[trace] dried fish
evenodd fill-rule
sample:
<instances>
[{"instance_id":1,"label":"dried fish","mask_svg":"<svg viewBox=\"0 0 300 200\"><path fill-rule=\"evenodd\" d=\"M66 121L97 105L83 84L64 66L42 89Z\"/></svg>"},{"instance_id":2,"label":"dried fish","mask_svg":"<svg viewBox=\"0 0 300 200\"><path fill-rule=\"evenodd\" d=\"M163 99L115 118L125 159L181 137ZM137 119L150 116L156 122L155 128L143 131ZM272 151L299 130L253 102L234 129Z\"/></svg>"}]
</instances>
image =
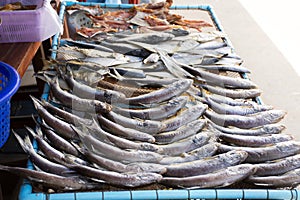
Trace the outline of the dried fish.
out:
<instances>
[{"instance_id":1,"label":"dried fish","mask_svg":"<svg viewBox=\"0 0 300 200\"><path fill-rule=\"evenodd\" d=\"M141 95L134 97L127 98L130 104L142 104L159 103L168 100L173 97L178 96L185 92L192 84L193 81L189 79L181 79L183 80L179 80L171 84L166 87L152 92L148 94Z\"/></svg>"},{"instance_id":2,"label":"dried fish","mask_svg":"<svg viewBox=\"0 0 300 200\"><path fill-rule=\"evenodd\" d=\"M260 96L261 92L261 90L257 89L227 89L220 87L216 87L208 85L201 85L201 87L205 89L209 94L211 93L220 95L225 97L229 97L235 99L249 99L254 98Z\"/></svg>"},{"instance_id":3,"label":"dried fish","mask_svg":"<svg viewBox=\"0 0 300 200\"><path fill-rule=\"evenodd\" d=\"M163 121L163 124L165 124L165 129L162 130L166 132L168 131L172 131L175 130L180 127L201 117L206 110L207 109L207 105L200 103L191 106L177 115L171 118L167 119Z\"/></svg>"},{"instance_id":4,"label":"dried fish","mask_svg":"<svg viewBox=\"0 0 300 200\"><path fill-rule=\"evenodd\" d=\"M127 128L123 126L118 123L116 123L107 119L101 115L98 115L97 117L101 125L103 125L106 130L118 136L120 136L129 139L138 141L154 143L155 142L155 138L151 135L147 133L142 132L135 129Z\"/></svg>"},{"instance_id":5,"label":"dried fish","mask_svg":"<svg viewBox=\"0 0 300 200\"><path fill-rule=\"evenodd\" d=\"M243 151L238 151L234 150L226 153L216 155L216 156L203 159L196 160L194 161L176 164L172 164L167 166L167 172L163 175L167 176L172 177L186 177L206 174L223 169L223 168L236 165L241 163L247 158L248 154L247 152Z\"/></svg>"},{"instance_id":6,"label":"dried fish","mask_svg":"<svg viewBox=\"0 0 300 200\"><path fill-rule=\"evenodd\" d=\"M152 107L147 109L129 109L117 107L118 106L113 107L113 111L124 116L132 118L146 119L157 120L165 119L173 115L182 108L184 107L188 100L188 96L178 96L180 97L175 97L170 100L167 102L160 105L156 107Z\"/></svg>"},{"instance_id":7,"label":"dried fish","mask_svg":"<svg viewBox=\"0 0 300 200\"><path fill-rule=\"evenodd\" d=\"M231 115L219 114L212 111L206 110L205 115L208 118L214 123L221 126L234 126L234 127L247 129L262 126L264 125L276 123L283 119L286 114L286 112L282 110L274 110L264 111L254 114L245 116L237 115Z\"/></svg>"},{"instance_id":8,"label":"dried fish","mask_svg":"<svg viewBox=\"0 0 300 200\"><path fill-rule=\"evenodd\" d=\"M250 176L247 178L247 182L249 182L259 186L265 186L270 187L281 188L288 187L293 188L300 184L300 168L298 168L281 175L271 176Z\"/></svg>"},{"instance_id":9,"label":"dried fish","mask_svg":"<svg viewBox=\"0 0 300 200\"><path fill-rule=\"evenodd\" d=\"M165 177L159 182L161 183L170 186L174 187L193 188L205 188L224 187L240 181L255 173L256 168L253 165L249 164L239 164L241 165L230 166L232 167L225 168L216 172L211 173L203 175L194 176L188 177Z\"/></svg>"},{"instance_id":10,"label":"dried fish","mask_svg":"<svg viewBox=\"0 0 300 200\"><path fill-rule=\"evenodd\" d=\"M164 132L154 135L156 143L161 144L167 144L179 141L180 140L193 135L195 134L203 128L206 124L206 120L195 120L183 126L182 126L177 129L173 131L168 132Z\"/></svg>"},{"instance_id":11,"label":"dried fish","mask_svg":"<svg viewBox=\"0 0 300 200\"><path fill-rule=\"evenodd\" d=\"M35 166L42 170L46 172L64 176L68 176L76 174L76 172L70 169L63 165L52 162L38 154L39 153L36 153L33 147L29 137L27 134L24 139L24 140L15 132L13 131L14 134L17 140L24 151L25 152L28 154L30 159Z\"/></svg>"},{"instance_id":12,"label":"dried fish","mask_svg":"<svg viewBox=\"0 0 300 200\"><path fill-rule=\"evenodd\" d=\"M300 154L297 154L293 156L288 156L284 158L270 162L262 163L255 164L255 165L257 168L257 170L255 174L253 175L258 176L263 176L278 175L283 174L289 171L296 169L300 167Z\"/></svg>"},{"instance_id":13,"label":"dried fish","mask_svg":"<svg viewBox=\"0 0 300 200\"><path fill-rule=\"evenodd\" d=\"M160 160L162 159L162 155L159 154L154 152L135 150L129 151L126 150L122 150L117 147L107 144L91 136L91 135L80 130L75 127L72 128L77 132L80 137L81 140L87 149L99 155L116 161L120 161L125 163L138 162L152 162L156 163Z\"/></svg>"},{"instance_id":14,"label":"dried fish","mask_svg":"<svg viewBox=\"0 0 300 200\"><path fill-rule=\"evenodd\" d=\"M104 185L103 184L91 182L85 179L81 178L77 176L66 177L45 172L27 169L19 167L12 167L0 165L0 170L3 171L7 171L9 172L25 178L33 182L41 184L49 188L64 191L72 191L77 190L79 191L97 189L103 189Z\"/></svg>"},{"instance_id":15,"label":"dried fish","mask_svg":"<svg viewBox=\"0 0 300 200\"><path fill-rule=\"evenodd\" d=\"M278 143L292 140L294 137L290 135L286 134L275 134L263 136L259 136L239 135L235 135L223 133L219 133L219 138L226 142L239 146L250 147L260 147L277 144Z\"/></svg>"},{"instance_id":16,"label":"dried fish","mask_svg":"<svg viewBox=\"0 0 300 200\"><path fill-rule=\"evenodd\" d=\"M242 115L243 116L257 113L273 109L273 107L272 106L264 105L258 105L252 104L248 106L245 105L241 106L233 106L225 104L220 104L214 101L209 97L205 97L205 99L207 103L211 108L214 111L220 114L238 115Z\"/></svg>"},{"instance_id":17,"label":"dried fish","mask_svg":"<svg viewBox=\"0 0 300 200\"><path fill-rule=\"evenodd\" d=\"M293 141L288 141L284 142L281 142L274 145L263 147L243 147L231 146L223 144L219 144L219 148L218 146L220 152L225 152L233 150L242 150L247 152L248 154L248 158L244 161L251 163L257 163L274 160L297 154L300 152L300 146L299 142Z\"/></svg>"},{"instance_id":18,"label":"dried fish","mask_svg":"<svg viewBox=\"0 0 300 200\"><path fill-rule=\"evenodd\" d=\"M282 132L285 128L285 126L281 124L275 123L277 124L269 124L258 127L254 129L247 129L231 128L220 126L214 123L210 123L211 127L212 126L218 130L225 133L237 135L245 135L252 136L250 135L256 136L268 134L277 134Z\"/></svg>"}]
</instances>

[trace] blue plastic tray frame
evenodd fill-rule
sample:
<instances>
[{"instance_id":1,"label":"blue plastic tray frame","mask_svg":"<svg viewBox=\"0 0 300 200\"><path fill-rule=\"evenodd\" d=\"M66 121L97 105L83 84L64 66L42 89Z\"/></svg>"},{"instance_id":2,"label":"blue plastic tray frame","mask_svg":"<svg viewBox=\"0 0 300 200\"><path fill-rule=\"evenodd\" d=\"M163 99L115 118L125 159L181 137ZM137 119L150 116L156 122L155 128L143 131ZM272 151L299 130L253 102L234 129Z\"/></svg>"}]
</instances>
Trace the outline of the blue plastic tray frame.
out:
<instances>
[{"instance_id":1,"label":"blue plastic tray frame","mask_svg":"<svg viewBox=\"0 0 300 200\"><path fill-rule=\"evenodd\" d=\"M57 193L50 194L40 193L33 193L33 189L29 181L25 180L21 186L19 196L19 200L167 200L171 199L175 200L206 199L255 199L294 200L300 199L300 190L296 189L287 190L285 189L280 190L270 189L197 189L191 190L187 189L169 190L140 190L118 191L89 192ZM184 10L191 9L195 9L208 11L216 27L219 31L223 31L223 28L218 20L214 11L210 5L175 5L170 8L173 9L180 9ZM93 3L88 2L79 4L84 5L99 5L104 8L119 9L128 9L132 7L132 4L117 4ZM78 2L66 2L61 2L61 8L59 14L61 22L62 24L66 5L67 7ZM60 35L58 32L53 38L52 49L55 50L58 48ZM44 91L41 99L48 99L49 90L49 86L45 85ZM32 164L29 160L27 167L29 169L34 169ZM232 47L232 44L228 38L225 38L225 42ZM55 59L57 54L53 51L51 58ZM257 98L257 103L262 103L261 99ZM246 74L242 74L243 78L248 78ZM33 144L36 149L37 147L35 140Z\"/></svg>"}]
</instances>

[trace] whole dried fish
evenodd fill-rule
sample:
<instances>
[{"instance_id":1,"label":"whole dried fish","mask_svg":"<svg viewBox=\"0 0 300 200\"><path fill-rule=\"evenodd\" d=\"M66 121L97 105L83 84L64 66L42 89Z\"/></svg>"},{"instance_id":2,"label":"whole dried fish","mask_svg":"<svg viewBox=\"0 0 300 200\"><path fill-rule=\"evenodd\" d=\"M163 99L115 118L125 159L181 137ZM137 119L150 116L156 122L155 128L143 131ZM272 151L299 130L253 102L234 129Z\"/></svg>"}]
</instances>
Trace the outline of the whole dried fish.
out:
<instances>
[{"instance_id":1,"label":"whole dried fish","mask_svg":"<svg viewBox=\"0 0 300 200\"><path fill-rule=\"evenodd\" d=\"M184 107L188 100L188 96L178 96L180 97L176 97L172 98L169 102L163 103L157 107L153 107L146 109L129 109L117 107L118 106L113 107L113 111L127 117L134 118L145 119L158 120L165 119L173 115L182 108Z\"/></svg>"},{"instance_id":2,"label":"whole dried fish","mask_svg":"<svg viewBox=\"0 0 300 200\"><path fill-rule=\"evenodd\" d=\"M25 178L33 182L41 184L49 188L64 191L72 191L77 190L79 191L95 189L103 189L105 185L98 183L94 183L82 178L80 178L77 176L66 177L45 172L27 169L19 167L12 167L0 165L0 170L3 171L7 171L9 172Z\"/></svg>"},{"instance_id":3,"label":"whole dried fish","mask_svg":"<svg viewBox=\"0 0 300 200\"><path fill-rule=\"evenodd\" d=\"M241 106L233 106L225 104L220 104L214 101L209 97L205 97L206 103L210 106L212 110L220 114L239 115L248 115L257 113L273 109L273 107L272 106L264 105L258 105L252 104L248 106L245 105Z\"/></svg>"},{"instance_id":4,"label":"whole dried fish","mask_svg":"<svg viewBox=\"0 0 300 200\"><path fill-rule=\"evenodd\" d=\"M299 154L292 156L288 156L284 158L270 162L264 163L259 163L254 165L257 167L257 170L255 174L253 175L258 176L263 176L278 175L283 174L289 171L296 169L300 167L300 154Z\"/></svg>"},{"instance_id":5,"label":"whole dried fish","mask_svg":"<svg viewBox=\"0 0 300 200\"><path fill-rule=\"evenodd\" d=\"M195 134L203 128L206 124L206 120L195 120L185 125L180 127L177 129L173 131L168 132L164 132L154 135L156 143L162 144L166 144L176 142L187 137L191 136Z\"/></svg>"},{"instance_id":6,"label":"whole dried fish","mask_svg":"<svg viewBox=\"0 0 300 200\"><path fill-rule=\"evenodd\" d=\"M174 38L174 35L169 33L159 32L150 32L146 33L139 33L133 34L123 38L116 38L114 37L106 38L105 41L115 43L119 43L132 41L141 42L149 44L155 44L166 41L171 40Z\"/></svg>"},{"instance_id":7,"label":"whole dried fish","mask_svg":"<svg viewBox=\"0 0 300 200\"><path fill-rule=\"evenodd\" d=\"M277 134L282 132L285 128L285 126L281 124L275 123L277 124L269 124L258 127L254 129L247 129L231 128L220 126L214 123L211 123L209 124L218 130L225 133L237 135L247 135L251 136L251 135L255 136L273 134Z\"/></svg>"},{"instance_id":8,"label":"whole dried fish","mask_svg":"<svg viewBox=\"0 0 300 200\"><path fill-rule=\"evenodd\" d=\"M125 138L138 141L154 143L155 142L155 138L151 135L147 133L142 132L135 129L127 128L119 124L114 122L107 119L101 115L98 115L97 117L101 125L103 125L106 130L109 131L114 134Z\"/></svg>"},{"instance_id":9,"label":"whole dried fish","mask_svg":"<svg viewBox=\"0 0 300 200\"><path fill-rule=\"evenodd\" d=\"M227 89L220 87L216 87L208 85L201 85L201 87L205 89L209 94L211 93L221 95L225 97L229 97L235 99L249 99L254 98L260 96L261 92L259 89Z\"/></svg>"},{"instance_id":10,"label":"whole dried fish","mask_svg":"<svg viewBox=\"0 0 300 200\"><path fill-rule=\"evenodd\" d=\"M276 123L283 119L286 114L286 112L282 110L274 110L264 111L254 114L245 116L237 115L229 115L219 114L212 111L206 110L205 115L207 117L214 123L221 126L234 126L234 127L247 129L262 126L264 125Z\"/></svg>"},{"instance_id":11,"label":"whole dried fish","mask_svg":"<svg viewBox=\"0 0 300 200\"><path fill-rule=\"evenodd\" d=\"M117 147L107 144L93 137L88 133L84 133L84 132L74 127L72 128L77 132L80 137L81 140L87 149L95 153L105 157L116 161L120 161L125 163L138 162L152 162L156 163L160 160L162 159L162 155L159 154L154 152L135 150L130 151L122 150Z\"/></svg>"},{"instance_id":12,"label":"whole dried fish","mask_svg":"<svg viewBox=\"0 0 300 200\"><path fill-rule=\"evenodd\" d=\"M167 172L163 175L167 176L174 177L186 177L206 174L223 169L223 168L239 164L243 162L247 157L248 153L244 151L238 151L234 150L226 153L216 155L216 156L203 159L196 160L194 161L176 164L172 164L167 166Z\"/></svg>"},{"instance_id":13,"label":"whole dried fish","mask_svg":"<svg viewBox=\"0 0 300 200\"><path fill-rule=\"evenodd\" d=\"M153 163L143 163L145 162L136 163L124 164L120 162L109 159L106 158L93 153L86 149L82 148L81 147L80 152L87 157L87 159L98 166L102 167L109 170L122 173L132 172L134 173L149 172L163 174L166 172L166 167L162 165Z\"/></svg>"},{"instance_id":14,"label":"whole dried fish","mask_svg":"<svg viewBox=\"0 0 300 200\"><path fill-rule=\"evenodd\" d=\"M225 168L216 172L211 173L203 175L194 176L188 177L182 177L178 178L176 177L165 177L159 182L161 183L170 186L174 187L193 188L204 188L223 187L228 186L232 184L240 181L255 173L256 168L253 165L249 164L239 164L241 165L230 166L232 167Z\"/></svg>"},{"instance_id":15,"label":"whole dried fish","mask_svg":"<svg viewBox=\"0 0 300 200\"><path fill-rule=\"evenodd\" d=\"M289 172L286 173L281 175L271 176L250 176L247 178L247 182L249 182L259 186L263 186L279 188L289 187L293 188L300 184L300 168L289 171Z\"/></svg>"},{"instance_id":16,"label":"whole dried fish","mask_svg":"<svg viewBox=\"0 0 300 200\"><path fill-rule=\"evenodd\" d=\"M42 170L46 172L64 176L68 176L72 174L74 175L75 173L75 171L71 170L65 166L63 165L52 162L38 154L39 153L36 153L33 147L29 137L27 134L24 139L24 140L16 133L13 131L14 134L17 140L24 151L28 154L30 159L35 166Z\"/></svg>"},{"instance_id":17,"label":"whole dried fish","mask_svg":"<svg viewBox=\"0 0 300 200\"><path fill-rule=\"evenodd\" d=\"M272 145L282 142L289 141L293 139L293 136L286 134L275 134L263 136L259 136L239 135L235 135L223 133L219 133L219 138L227 142L238 146L251 147L261 147L265 146Z\"/></svg>"},{"instance_id":18,"label":"whole dried fish","mask_svg":"<svg viewBox=\"0 0 300 200\"><path fill-rule=\"evenodd\" d=\"M130 187L136 187L146 185L160 181L163 177L159 174L155 173L148 173L144 172L140 173L119 173L111 171L106 171L87 166L79 165L69 165L68 167L79 172L80 173L86 176L98 181L107 183L112 185Z\"/></svg>"},{"instance_id":19,"label":"whole dried fish","mask_svg":"<svg viewBox=\"0 0 300 200\"><path fill-rule=\"evenodd\" d=\"M181 155L183 153L191 151L203 146L204 145L208 143L212 136L212 133L208 131L202 131L197 134L193 136L191 136L183 140L169 144L158 146L162 149L162 153L160 154L163 154L171 156Z\"/></svg>"},{"instance_id":20,"label":"whole dried fish","mask_svg":"<svg viewBox=\"0 0 300 200\"><path fill-rule=\"evenodd\" d=\"M70 124L58 118L51 114L40 104L39 100L33 97L31 97L32 100L37 111L39 115L46 123L48 125L52 128L63 137L69 139L78 139L78 136L70 126Z\"/></svg>"},{"instance_id":21,"label":"whole dried fish","mask_svg":"<svg viewBox=\"0 0 300 200\"><path fill-rule=\"evenodd\" d=\"M219 144L218 148L220 152L225 152L233 150L242 150L247 152L248 154L248 158L244 161L251 163L257 163L274 160L297 154L300 152L300 146L299 142L293 141L287 141L285 142L281 142L274 145L263 147L243 147L231 146L223 144Z\"/></svg>"},{"instance_id":22,"label":"whole dried fish","mask_svg":"<svg viewBox=\"0 0 300 200\"><path fill-rule=\"evenodd\" d=\"M198 104L190 106L185 110L178 114L178 115L168 119L165 120L161 123L165 124L165 129L162 130L164 131L171 131L175 130L180 127L187 124L188 123L197 119L203 115L207 108L207 105L200 103L198 103Z\"/></svg>"},{"instance_id":23,"label":"whole dried fish","mask_svg":"<svg viewBox=\"0 0 300 200\"><path fill-rule=\"evenodd\" d=\"M218 148L216 143L214 142L208 142L208 143L196 149L186 153L182 153L181 155L177 156L166 156L162 158L163 159L158 162L163 165L168 165L178 163L182 163L194 161L213 156L217 151Z\"/></svg>"},{"instance_id":24,"label":"whole dried fish","mask_svg":"<svg viewBox=\"0 0 300 200\"><path fill-rule=\"evenodd\" d=\"M164 130L165 130L166 125L163 123L159 121L149 120L144 120L127 118L112 111L108 113L107 116L110 120L115 122L125 127L133 129L153 135Z\"/></svg>"}]
</instances>

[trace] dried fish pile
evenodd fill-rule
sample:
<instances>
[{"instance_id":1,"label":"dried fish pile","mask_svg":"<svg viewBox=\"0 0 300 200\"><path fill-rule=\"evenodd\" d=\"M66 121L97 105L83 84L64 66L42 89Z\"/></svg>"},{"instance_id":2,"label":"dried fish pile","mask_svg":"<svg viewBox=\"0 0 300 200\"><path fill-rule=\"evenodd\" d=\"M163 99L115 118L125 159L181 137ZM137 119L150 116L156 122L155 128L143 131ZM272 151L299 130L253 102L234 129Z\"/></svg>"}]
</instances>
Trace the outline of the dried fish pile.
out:
<instances>
[{"instance_id":1,"label":"dried fish pile","mask_svg":"<svg viewBox=\"0 0 300 200\"><path fill-rule=\"evenodd\" d=\"M262 93L251 80L241 78L240 73L251 73L248 69L242 66L242 59L223 41L224 33L207 31L201 32L190 29L173 28L162 31L154 31L143 33L124 31L109 35L97 42L83 42L68 40L66 45L57 49L57 59L50 62L38 76L47 82L50 87L49 101L32 98L40 118L36 130L28 128L28 132L34 137L41 152L35 152L28 137L24 139L15 134L25 152L36 167L37 171L0 166L0 170L8 170L22 175L35 182L58 191L83 190L105 190L109 186L116 188L140 188L148 185L163 188L208 188L225 187L235 184L236 188L247 186L275 188L294 187L300 183L299 162L300 144L290 135L283 133L285 126L279 122L286 115L285 111L275 109L271 106L256 103L255 99Z\"/></svg>"}]
</instances>

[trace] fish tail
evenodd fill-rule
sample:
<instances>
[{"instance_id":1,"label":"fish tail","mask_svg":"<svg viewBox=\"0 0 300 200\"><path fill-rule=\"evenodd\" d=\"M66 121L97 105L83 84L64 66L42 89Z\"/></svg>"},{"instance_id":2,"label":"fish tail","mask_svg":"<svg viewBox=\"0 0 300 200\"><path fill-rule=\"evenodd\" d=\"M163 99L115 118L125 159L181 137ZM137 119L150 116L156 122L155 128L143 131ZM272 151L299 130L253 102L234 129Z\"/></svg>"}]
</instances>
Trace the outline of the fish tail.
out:
<instances>
[{"instance_id":1,"label":"fish tail","mask_svg":"<svg viewBox=\"0 0 300 200\"><path fill-rule=\"evenodd\" d=\"M36 98L31 95L29 95L33 102L35 108L37 111L39 107L42 106L42 102Z\"/></svg>"},{"instance_id":2,"label":"fish tail","mask_svg":"<svg viewBox=\"0 0 300 200\"><path fill-rule=\"evenodd\" d=\"M12 171L13 169L11 167L3 165L0 164L0 171Z\"/></svg>"},{"instance_id":3,"label":"fish tail","mask_svg":"<svg viewBox=\"0 0 300 200\"><path fill-rule=\"evenodd\" d=\"M35 132L32 128L25 126L25 127L30 134L35 138L39 138L37 137L41 136L36 133Z\"/></svg>"},{"instance_id":4,"label":"fish tail","mask_svg":"<svg viewBox=\"0 0 300 200\"><path fill-rule=\"evenodd\" d=\"M23 140L13 129L12 131L14 135L21 147L24 151L25 152L27 153L28 151L29 153L30 147L27 143L26 141L25 143L25 139Z\"/></svg>"}]
</instances>

